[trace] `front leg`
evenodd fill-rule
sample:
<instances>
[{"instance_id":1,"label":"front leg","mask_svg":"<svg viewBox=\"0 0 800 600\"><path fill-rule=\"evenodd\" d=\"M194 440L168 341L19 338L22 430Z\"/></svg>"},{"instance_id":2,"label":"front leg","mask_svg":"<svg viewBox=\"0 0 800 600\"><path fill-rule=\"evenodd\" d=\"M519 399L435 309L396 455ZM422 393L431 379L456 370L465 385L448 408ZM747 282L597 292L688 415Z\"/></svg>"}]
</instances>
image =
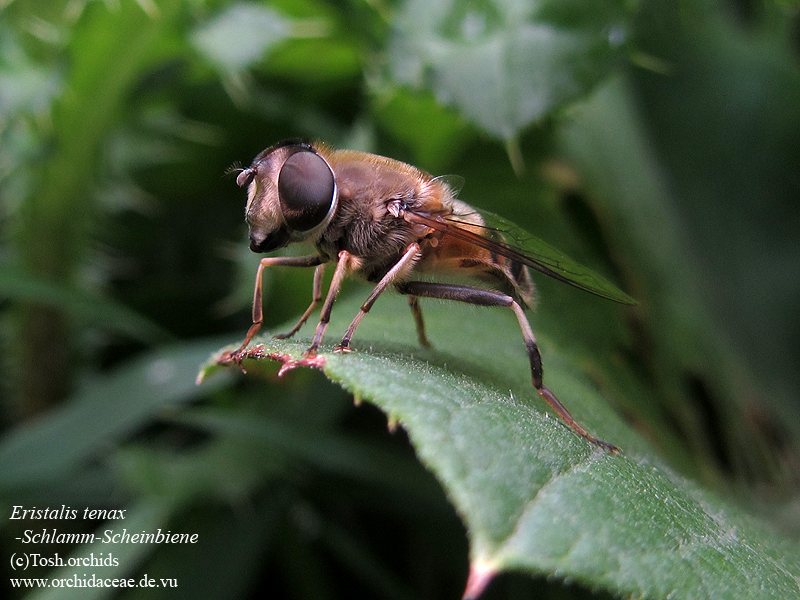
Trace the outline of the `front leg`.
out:
<instances>
[{"instance_id":1,"label":"front leg","mask_svg":"<svg viewBox=\"0 0 800 600\"><path fill-rule=\"evenodd\" d=\"M346 251L340 251L330 286L321 311L321 315L311 345L303 354L302 358L295 360L288 354L270 354L271 358L281 361L283 364L278 372L279 376L297 367L308 367L323 368L326 357L317 355L317 351L330 318L332 307L344 279L357 265L358 259ZM318 270L319 275L315 274L315 299L317 296L317 286L321 287L321 271ZM317 301L313 301L306 313L310 313ZM306 318L308 314L304 314L301 321Z\"/></svg>"},{"instance_id":2,"label":"front leg","mask_svg":"<svg viewBox=\"0 0 800 600\"><path fill-rule=\"evenodd\" d=\"M323 265L323 259L318 256L308 256L306 257L270 257L264 258L260 261L256 276L252 309L252 324L241 346L236 350L223 356L220 360L225 363L232 362L240 364L245 355L245 350L247 346L260 329L263 321L263 273L265 268L272 266L282 266L305 267L317 266L319 270Z\"/></svg>"}]
</instances>

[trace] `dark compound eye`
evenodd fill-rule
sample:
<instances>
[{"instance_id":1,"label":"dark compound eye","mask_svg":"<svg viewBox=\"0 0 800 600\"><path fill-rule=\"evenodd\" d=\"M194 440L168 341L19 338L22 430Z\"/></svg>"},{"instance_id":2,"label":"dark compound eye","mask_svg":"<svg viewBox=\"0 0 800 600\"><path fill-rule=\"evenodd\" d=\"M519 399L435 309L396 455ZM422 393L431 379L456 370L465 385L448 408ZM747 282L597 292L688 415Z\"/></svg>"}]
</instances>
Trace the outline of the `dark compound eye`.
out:
<instances>
[{"instance_id":1,"label":"dark compound eye","mask_svg":"<svg viewBox=\"0 0 800 600\"><path fill-rule=\"evenodd\" d=\"M335 199L336 187L333 172L323 157L311 151L300 151L290 156L285 162L279 174L278 185L281 206L285 223L295 231L309 231L322 223L330 211Z\"/></svg>"}]
</instances>

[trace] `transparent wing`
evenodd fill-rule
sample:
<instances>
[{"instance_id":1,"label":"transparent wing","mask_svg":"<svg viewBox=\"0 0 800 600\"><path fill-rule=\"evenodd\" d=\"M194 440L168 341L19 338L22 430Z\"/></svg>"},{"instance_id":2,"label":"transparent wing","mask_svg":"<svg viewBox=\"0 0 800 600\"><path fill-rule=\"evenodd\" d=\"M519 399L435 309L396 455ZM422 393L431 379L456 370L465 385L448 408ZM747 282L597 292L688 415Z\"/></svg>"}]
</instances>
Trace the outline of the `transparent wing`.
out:
<instances>
[{"instance_id":1,"label":"transparent wing","mask_svg":"<svg viewBox=\"0 0 800 600\"><path fill-rule=\"evenodd\" d=\"M445 234L468 242L508 258L570 285L601 297L623 304L637 304L637 301L595 272L573 260L559 250L527 232L508 220L493 213L475 208L457 201L453 212L446 214L431 214L407 210L404 215L407 221L426 225ZM476 227L479 222L482 226Z\"/></svg>"}]
</instances>

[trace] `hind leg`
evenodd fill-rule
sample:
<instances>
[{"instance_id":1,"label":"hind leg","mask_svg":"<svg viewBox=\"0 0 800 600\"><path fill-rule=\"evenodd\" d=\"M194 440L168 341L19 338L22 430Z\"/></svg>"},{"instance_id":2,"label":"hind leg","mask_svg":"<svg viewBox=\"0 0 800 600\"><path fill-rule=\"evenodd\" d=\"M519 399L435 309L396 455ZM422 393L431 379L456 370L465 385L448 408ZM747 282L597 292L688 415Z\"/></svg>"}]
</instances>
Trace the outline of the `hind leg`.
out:
<instances>
[{"instance_id":1,"label":"hind leg","mask_svg":"<svg viewBox=\"0 0 800 600\"><path fill-rule=\"evenodd\" d=\"M400 283L396 286L399 292L416 297L426 297L457 301L480 306L500 306L512 308L520 326L531 369L532 382L539 395L555 410L561 419L582 437L592 443L613 453L619 452L616 447L591 435L573 418L569 412L551 391L543 383L542 360L534 334L521 306L510 296L502 293L459 285L430 282L413 281Z\"/></svg>"}]
</instances>

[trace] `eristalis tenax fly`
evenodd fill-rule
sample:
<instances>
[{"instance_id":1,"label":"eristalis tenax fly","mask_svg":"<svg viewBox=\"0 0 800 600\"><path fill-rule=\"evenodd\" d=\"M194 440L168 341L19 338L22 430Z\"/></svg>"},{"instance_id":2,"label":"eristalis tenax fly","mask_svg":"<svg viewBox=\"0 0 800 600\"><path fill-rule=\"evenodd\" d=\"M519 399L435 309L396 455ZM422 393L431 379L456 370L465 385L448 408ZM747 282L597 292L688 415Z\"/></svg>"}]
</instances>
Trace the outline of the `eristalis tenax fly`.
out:
<instances>
[{"instance_id":1,"label":"eristalis tenax fly","mask_svg":"<svg viewBox=\"0 0 800 600\"><path fill-rule=\"evenodd\" d=\"M322 144L288 141L273 146L260 153L249 167L239 170L237 184L248 189L246 215L252 252L267 253L303 240L316 246L316 255L303 257L266 257L261 260L256 276L251 327L239 349L221 355L219 364L238 364L259 352L246 348L262 325L262 279L264 268L275 266L314 267L312 302L292 329L276 337L289 338L297 332L324 298L320 318L310 345L300 360L285 359L283 371L298 366L322 366L324 359L317 353L343 280L352 274L376 285L334 351L349 352L351 339L358 325L380 295L389 287L407 296L421 345L429 346L418 298L436 298L483 306L509 307L517 317L530 364L533 385L539 394L575 432L592 443L615 453L617 448L590 435L543 383L542 362L536 339L523 310L532 305L535 291L530 268L586 291L620 303L635 304L634 300L598 275L500 217L475 208L456 198L454 189L446 181L397 160L362 152L332 149ZM465 274L483 284L478 287L435 281L436 275ZM326 264L333 262L335 268L327 294L323 294L323 275Z\"/></svg>"}]
</instances>

